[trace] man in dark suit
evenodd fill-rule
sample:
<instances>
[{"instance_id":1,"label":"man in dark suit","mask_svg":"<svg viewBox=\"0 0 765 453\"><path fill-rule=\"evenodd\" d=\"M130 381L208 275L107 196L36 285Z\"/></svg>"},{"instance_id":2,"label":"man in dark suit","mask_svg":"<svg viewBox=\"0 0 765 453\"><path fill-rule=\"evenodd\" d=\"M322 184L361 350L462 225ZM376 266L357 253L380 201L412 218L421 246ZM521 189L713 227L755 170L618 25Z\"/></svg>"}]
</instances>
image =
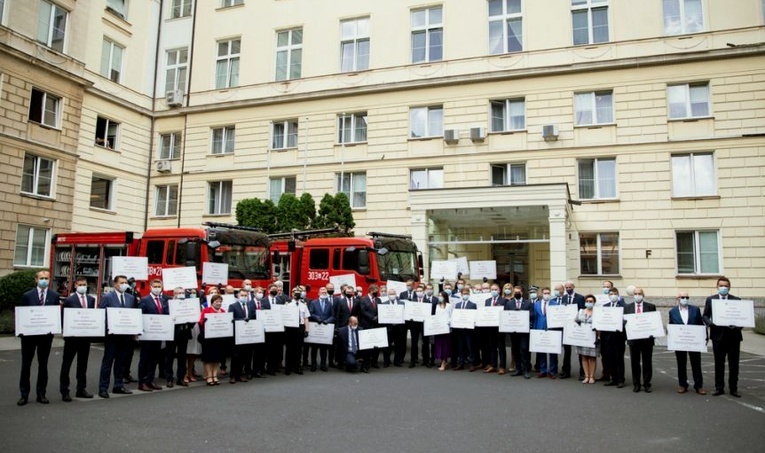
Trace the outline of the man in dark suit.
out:
<instances>
[{"instance_id":1,"label":"man in dark suit","mask_svg":"<svg viewBox=\"0 0 765 453\"><path fill-rule=\"evenodd\" d=\"M138 390L149 392L155 390L161 390L161 387L155 383L155 371L162 361L162 341L140 341L140 347L141 345L138 368L138 379L139 383ZM151 287L150 294L140 299L138 303L138 307L144 315L169 315L169 309L167 300L162 293L163 284L161 279L153 279L150 283Z\"/></svg>"},{"instance_id":2,"label":"man in dark suit","mask_svg":"<svg viewBox=\"0 0 765 453\"><path fill-rule=\"evenodd\" d=\"M395 367L402 367L406 351L406 331L405 324L394 324L386 325L386 328L389 341L389 346L383 350L383 356L384 366L388 367L392 362ZM404 306L405 302L399 299L395 289L391 288L388 291L388 299L380 303L384 305L399 305ZM391 354L394 356L391 361Z\"/></svg>"},{"instance_id":3,"label":"man in dark suit","mask_svg":"<svg viewBox=\"0 0 765 453\"><path fill-rule=\"evenodd\" d=\"M423 361L423 365L429 368L431 367L429 359L430 352L428 339L422 337L424 322L422 321L407 320L406 324L411 336L410 355L410 363L409 368L414 368L418 361L418 356L420 349L420 338L423 340L421 349ZM432 305L431 301L425 297L425 285L419 284L416 289L412 302L423 303Z\"/></svg>"},{"instance_id":4,"label":"man in dark suit","mask_svg":"<svg viewBox=\"0 0 765 453\"><path fill-rule=\"evenodd\" d=\"M132 335L121 335L107 334L104 343L104 353L100 371L99 394L100 398L109 398L108 388L110 383L110 374L113 370L115 382L111 392L118 394L132 394L124 387L123 376L123 366L128 348L132 346ZM101 298L100 308L105 309L109 307L118 308L137 308L134 297L127 293L129 286L125 275L117 275L113 279L114 290Z\"/></svg>"},{"instance_id":5,"label":"man in dark suit","mask_svg":"<svg viewBox=\"0 0 765 453\"><path fill-rule=\"evenodd\" d=\"M47 365L53 338L53 334L21 336L21 344L22 366L20 377L19 386L21 396L17 404L21 406L27 404L31 386L30 382L31 366L36 352L38 361L38 373L36 386L37 402L44 404L50 403L46 396L48 377L48 370ZM58 306L60 302L58 293L48 288L50 281L50 275L48 271L39 271L36 275L36 287L23 294L20 306Z\"/></svg>"},{"instance_id":6,"label":"man in dark suit","mask_svg":"<svg viewBox=\"0 0 765 453\"><path fill-rule=\"evenodd\" d=\"M690 351L675 351L678 368L678 380L679 384L678 393L686 393L688 390L687 370L686 366L688 357L690 357L695 393L706 396L706 392L703 388L703 377L701 367L701 353ZM689 297L687 291L680 291L677 297L678 305L672 308L669 312L669 324L684 325L691 325L704 326L703 318L700 309L693 305L689 304Z\"/></svg>"},{"instance_id":7,"label":"man in dark suit","mask_svg":"<svg viewBox=\"0 0 765 453\"><path fill-rule=\"evenodd\" d=\"M379 287L375 284L369 285L369 294L360 298L359 304L361 315L361 320L360 322L362 329L373 329L378 327L378 311L377 306L380 304L381 300L379 296ZM368 352L369 363L372 368L379 368L378 361L380 351L379 348L375 348Z\"/></svg>"},{"instance_id":8,"label":"man in dark suit","mask_svg":"<svg viewBox=\"0 0 765 453\"><path fill-rule=\"evenodd\" d=\"M268 375L274 376L281 366L284 352L284 332L267 332L265 344L267 360L266 371ZM284 305L284 299L279 295L279 291L276 284L270 284L268 288L268 294L265 295L262 301L263 309L271 309L276 305Z\"/></svg>"},{"instance_id":9,"label":"man in dark suit","mask_svg":"<svg viewBox=\"0 0 765 453\"><path fill-rule=\"evenodd\" d=\"M511 376L520 376L522 373L525 379L530 379L530 374L531 368L529 346L530 333L512 332L510 336L512 356L515 358L515 371ZM529 311L529 328L533 323L533 305L531 301L522 297L522 290L520 286L515 286L513 297L505 302L504 310L515 311Z\"/></svg>"},{"instance_id":10,"label":"man in dark suit","mask_svg":"<svg viewBox=\"0 0 765 453\"><path fill-rule=\"evenodd\" d=\"M564 285L565 292L562 296L562 305L576 304L579 310L585 309L585 300L583 295L575 292L575 286L573 282L567 281ZM570 377L571 365L571 345L563 345L564 352L563 363L561 367L561 372L559 376L562 380ZM581 357L579 357L579 379L583 381L584 377L583 368L581 364Z\"/></svg>"},{"instance_id":11,"label":"man in dark suit","mask_svg":"<svg viewBox=\"0 0 765 453\"><path fill-rule=\"evenodd\" d=\"M256 378L264 378L263 374L266 373L265 365L268 351L267 348L266 343L258 343L253 345L252 373L251 377ZM260 318L260 310L270 310L270 305L267 298L264 297L263 288L258 286L250 294L250 300L255 306L257 313L255 318Z\"/></svg>"},{"instance_id":12,"label":"man in dark suit","mask_svg":"<svg viewBox=\"0 0 765 453\"><path fill-rule=\"evenodd\" d=\"M476 333L479 339L479 343L483 359L489 363L484 363L484 373L492 373L501 370L501 374L505 374L506 360L506 350L504 340L500 346L498 327L476 327ZM504 309L506 299L500 295L500 287L497 283L491 285L490 290L490 297L486 299L484 303L485 307L501 307Z\"/></svg>"},{"instance_id":13,"label":"man in dark suit","mask_svg":"<svg viewBox=\"0 0 765 453\"><path fill-rule=\"evenodd\" d=\"M407 300L414 300L415 296L414 283L413 279L410 278L406 280L406 291L403 291L399 294L398 299L406 301Z\"/></svg>"},{"instance_id":14,"label":"man in dark suit","mask_svg":"<svg viewBox=\"0 0 765 453\"><path fill-rule=\"evenodd\" d=\"M312 301L309 306L309 321L320 324L334 324L335 321L332 301L326 287L319 287L319 298ZM311 344L311 371L314 372L317 370L317 353L319 354L321 362L320 369L325 372L328 371L327 364L327 355L330 348L328 345Z\"/></svg>"},{"instance_id":15,"label":"man in dark suit","mask_svg":"<svg viewBox=\"0 0 765 453\"><path fill-rule=\"evenodd\" d=\"M633 392L638 393L642 387L646 393L651 393L652 389L652 354L654 343L654 337L644 338L645 339L628 340L633 386ZM624 315L633 314L638 314L656 311L655 305L644 301L644 292L642 288L636 287L633 292L634 296L634 302L626 305L624 311ZM642 386L641 383L641 369L642 371Z\"/></svg>"},{"instance_id":16,"label":"man in dark suit","mask_svg":"<svg viewBox=\"0 0 765 453\"><path fill-rule=\"evenodd\" d=\"M335 322L336 320L335 328L338 332L343 327L347 326L351 316L359 317L360 313L359 303L355 296L355 289L350 286L345 286L343 290L343 294L335 300L334 306ZM335 357L339 365L343 364L345 359L344 346L338 337L335 346L336 353Z\"/></svg>"},{"instance_id":17,"label":"man in dark suit","mask_svg":"<svg viewBox=\"0 0 765 453\"><path fill-rule=\"evenodd\" d=\"M343 362L346 372L355 372L358 368L358 361L360 360L358 347L359 343L358 338L358 331L360 328L358 325L358 320L355 316L351 316L348 321L348 324L340 328L338 332L338 336L341 347ZM366 370L365 366L362 360L361 370Z\"/></svg>"},{"instance_id":18,"label":"man in dark suit","mask_svg":"<svg viewBox=\"0 0 765 453\"><path fill-rule=\"evenodd\" d=\"M64 337L64 347L60 377L60 390L63 401L68 402L72 401L70 393L70 370L76 355L77 359L76 377L77 383L77 388L75 396L79 398L91 398L94 396L86 390L86 382L87 368L91 339L86 337ZM87 279L81 277L76 279L75 286L76 292L65 299L63 304L64 310L69 309L95 309L95 298L87 294Z\"/></svg>"},{"instance_id":19,"label":"man in dark suit","mask_svg":"<svg viewBox=\"0 0 765 453\"><path fill-rule=\"evenodd\" d=\"M603 365L608 369L607 374L604 370L604 375L608 375L609 379L604 386L616 386L618 389L624 387L625 378L624 377L625 371L624 362L626 335L623 328L622 331L600 331L600 342L601 354L603 358ZM604 309L619 307L625 308L625 301L619 294L619 290L612 286L609 289L609 302L603 305Z\"/></svg>"},{"instance_id":20,"label":"man in dark suit","mask_svg":"<svg viewBox=\"0 0 765 453\"><path fill-rule=\"evenodd\" d=\"M251 375L252 371L251 369L253 350L253 344L233 345L230 377L229 381L232 385L237 382L248 382L246 375ZM241 320L247 322L257 318L257 306L249 297L249 292L245 289L240 289L237 295L237 301L229 305L228 311L232 313L234 321Z\"/></svg>"},{"instance_id":21,"label":"man in dark suit","mask_svg":"<svg viewBox=\"0 0 765 453\"><path fill-rule=\"evenodd\" d=\"M466 366L472 365L469 362L471 358L475 361L479 360L473 352L473 329L468 329L456 328L452 330L452 334L457 337L457 361L454 367L454 371L464 370ZM478 309L475 303L470 301L470 288L463 286L459 293L461 300L454 305L454 310L474 310ZM477 366L479 363L473 363L472 366Z\"/></svg>"},{"instance_id":22,"label":"man in dark suit","mask_svg":"<svg viewBox=\"0 0 765 453\"><path fill-rule=\"evenodd\" d=\"M718 293L706 298L703 316L704 321L710 328L710 334L713 344L713 350L715 365L715 391L712 396L719 396L724 394L725 361L727 356L729 371L729 379L728 383L730 394L735 397L741 397L737 388L739 369L740 345L742 338L741 327L729 326L720 326L715 324L712 306L712 301L716 299L723 300L740 300L740 298L729 293L731 285L729 280L725 277L720 277L717 282Z\"/></svg>"},{"instance_id":23,"label":"man in dark suit","mask_svg":"<svg viewBox=\"0 0 765 453\"><path fill-rule=\"evenodd\" d=\"M533 321L532 328L536 330L548 330L547 323L547 307L559 305L560 290L556 286L555 297L551 299L550 288L546 287L542 289L542 299L537 301L534 305L533 312ZM558 354L545 354L537 353L537 357L540 365L538 378L548 377L551 379L557 379Z\"/></svg>"},{"instance_id":24,"label":"man in dark suit","mask_svg":"<svg viewBox=\"0 0 765 453\"><path fill-rule=\"evenodd\" d=\"M183 323L174 325L174 340L166 342L164 370L167 388L171 388L176 384L182 386L188 386L186 379L187 353L188 341L192 336L193 323ZM199 303L195 302L186 301L186 292L184 288L178 287L173 290L173 298L184 303ZM174 366L177 359L177 368Z\"/></svg>"}]
</instances>

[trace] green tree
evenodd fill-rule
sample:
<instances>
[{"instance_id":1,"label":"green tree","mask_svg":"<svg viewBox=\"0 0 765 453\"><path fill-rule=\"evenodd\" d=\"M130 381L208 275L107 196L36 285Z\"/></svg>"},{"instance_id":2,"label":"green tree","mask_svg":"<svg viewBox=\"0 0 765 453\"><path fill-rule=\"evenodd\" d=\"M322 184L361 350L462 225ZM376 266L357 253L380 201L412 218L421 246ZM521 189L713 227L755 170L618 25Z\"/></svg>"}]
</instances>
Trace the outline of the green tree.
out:
<instances>
[{"instance_id":1,"label":"green tree","mask_svg":"<svg viewBox=\"0 0 765 453\"><path fill-rule=\"evenodd\" d=\"M277 207L277 232L289 232L293 230L303 230L305 227L303 216L301 212L301 202L294 194L286 193L280 197Z\"/></svg>"},{"instance_id":2,"label":"green tree","mask_svg":"<svg viewBox=\"0 0 765 453\"><path fill-rule=\"evenodd\" d=\"M320 202L318 214L314 223L314 227L319 228L338 228L348 235L355 225L349 199L345 193L339 192L333 196L326 193Z\"/></svg>"},{"instance_id":3,"label":"green tree","mask_svg":"<svg viewBox=\"0 0 765 453\"><path fill-rule=\"evenodd\" d=\"M265 200L261 200L257 198L244 199L238 202L235 210L237 223L242 226L254 227L259 228L265 233L271 234L279 231L277 223L278 210L276 205L269 199Z\"/></svg>"}]
</instances>

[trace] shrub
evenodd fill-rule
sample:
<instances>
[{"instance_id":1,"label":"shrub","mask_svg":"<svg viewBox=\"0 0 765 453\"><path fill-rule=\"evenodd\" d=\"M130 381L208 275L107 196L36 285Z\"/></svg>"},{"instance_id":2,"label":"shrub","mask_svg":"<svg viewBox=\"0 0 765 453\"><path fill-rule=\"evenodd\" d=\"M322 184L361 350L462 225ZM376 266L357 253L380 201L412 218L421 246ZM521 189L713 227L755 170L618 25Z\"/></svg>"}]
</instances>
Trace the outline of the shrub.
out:
<instances>
[{"instance_id":1,"label":"shrub","mask_svg":"<svg viewBox=\"0 0 765 453\"><path fill-rule=\"evenodd\" d=\"M760 315L755 318L755 324L754 331L759 334L764 335L765 335L765 315Z\"/></svg>"},{"instance_id":2,"label":"shrub","mask_svg":"<svg viewBox=\"0 0 765 453\"><path fill-rule=\"evenodd\" d=\"M36 269L25 270L17 271L7 275L0 277L0 313L9 311L13 312L14 308L20 301L23 294L31 289L35 286L35 275L40 270Z\"/></svg>"}]
</instances>

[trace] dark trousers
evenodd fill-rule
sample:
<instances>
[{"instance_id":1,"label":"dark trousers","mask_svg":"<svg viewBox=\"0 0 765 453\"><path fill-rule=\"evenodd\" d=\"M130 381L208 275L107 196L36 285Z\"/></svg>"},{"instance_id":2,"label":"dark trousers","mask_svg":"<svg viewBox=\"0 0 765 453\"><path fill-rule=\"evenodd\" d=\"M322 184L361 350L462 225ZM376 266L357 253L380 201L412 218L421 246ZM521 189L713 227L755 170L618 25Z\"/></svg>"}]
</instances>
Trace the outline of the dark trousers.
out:
<instances>
[{"instance_id":1,"label":"dark trousers","mask_svg":"<svg viewBox=\"0 0 765 453\"><path fill-rule=\"evenodd\" d=\"M537 353L537 358L540 367L539 370L541 373L545 373L549 375L555 375L558 370L558 354L549 354Z\"/></svg>"},{"instance_id":2,"label":"dark trousers","mask_svg":"<svg viewBox=\"0 0 765 453\"><path fill-rule=\"evenodd\" d=\"M139 345L138 341L131 337L129 341L129 345L125 351L125 355L122 364L123 375L125 379L126 378L131 375L131 371L133 358L135 350Z\"/></svg>"},{"instance_id":3,"label":"dark trousers","mask_svg":"<svg viewBox=\"0 0 765 453\"><path fill-rule=\"evenodd\" d=\"M317 353L320 359L320 367L327 367L327 357L330 346L328 345L323 345L313 344L310 346L311 352L311 366L316 368L317 364ZM305 347L308 348L307 344Z\"/></svg>"},{"instance_id":4,"label":"dark trousers","mask_svg":"<svg viewBox=\"0 0 765 453\"><path fill-rule=\"evenodd\" d=\"M100 372L99 391L107 392L110 382L110 373L113 369L114 381L114 388L121 388L124 386L123 377L123 365L126 359L127 351L133 347L133 340L131 336L119 335L107 335L104 342L104 353Z\"/></svg>"},{"instance_id":5,"label":"dark trousers","mask_svg":"<svg viewBox=\"0 0 765 453\"><path fill-rule=\"evenodd\" d=\"M387 331L389 342L389 347L383 350L383 357L384 363L391 364L391 355L393 356L392 361L395 365L400 365L403 363L406 352L406 328L404 324L387 326Z\"/></svg>"},{"instance_id":6,"label":"dark trousers","mask_svg":"<svg viewBox=\"0 0 765 453\"><path fill-rule=\"evenodd\" d=\"M625 341L623 336L615 334L609 334L607 335L602 335L601 346L601 353L603 357L603 362L608 371L610 377L610 381L618 384L625 382L625 367L624 363L625 347Z\"/></svg>"},{"instance_id":7,"label":"dark trousers","mask_svg":"<svg viewBox=\"0 0 765 453\"><path fill-rule=\"evenodd\" d=\"M563 355L563 362L561 365L561 374L565 375L570 376L571 366L571 345L563 345L564 354Z\"/></svg>"},{"instance_id":8,"label":"dark trousers","mask_svg":"<svg viewBox=\"0 0 765 453\"><path fill-rule=\"evenodd\" d=\"M475 340L477 344L473 351L475 356L481 354L478 362L485 367L491 365L492 349L496 349L496 337L497 329L489 327L476 327L474 331Z\"/></svg>"},{"instance_id":9,"label":"dark trousers","mask_svg":"<svg viewBox=\"0 0 765 453\"><path fill-rule=\"evenodd\" d=\"M653 344L650 343L650 340L634 340L629 347L630 351L630 358L633 386L637 387L641 387L641 374L643 387L650 387L652 378L652 358Z\"/></svg>"},{"instance_id":10,"label":"dark trousers","mask_svg":"<svg viewBox=\"0 0 765 453\"><path fill-rule=\"evenodd\" d=\"M497 331L494 342L495 346L492 350L492 366L502 368L504 369L507 368L506 339L506 333L500 333Z\"/></svg>"},{"instance_id":11,"label":"dark trousers","mask_svg":"<svg viewBox=\"0 0 765 453\"><path fill-rule=\"evenodd\" d=\"M713 350L715 366L715 390L724 391L725 364L726 356L728 361L729 374L728 387L731 392L737 391L739 369L740 347L740 341L723 339L718 341L713 341Z\"/></svg>"},{"instance_id":12,"label":"dark trousers","mask_svg":"<svg viewBox=\"0 0 765 453\"><path fill-rule=\"evenodd\" d=\"M252 370L253 374L261 373L265 372L265 368L267 353L266 343L260 343L252 345L253 349L252 366Z\"/></svg>"},{"instance_id":13,"label":"dark trousers","mask_svg":"<svg viewBox=\"0 0 765 453\"><path fill-rule=\"evenodd\" d=\"M32 363L36 352L38 361L38 371L36 387L37 396L40 397L46 396L47 385L48 381L48 370L47 366L53 339L53 335L37 335L33 336L21 336L21 343L22 366L19 383L20 393L22 397L28 397L31 388L30 379Z\"/></svg>"},{"instance_id":14,"label":"dark trousers","mask_svg":"<svg viewBox=\"0 0 765 453\"><path fill-rule=\"evenodd\" d=\"M161 357L161 341L142 341L141 345L138 368L138 380L139 384L149 384L155 381L155 372L160 361Z\"/></svg>"},{"instance_id":15,"label":"dark trousers","mask_svg":"<svg viewBox=\"0 0 765 453\"><path fill-rule=\"evenodd\" d=\"M242 345L235 345L233 349L230 376L232 378L238 378L252 374L252 368L253 346L252 344L246 344Z\"/></svg>"},{"instance_id":16,"label":"dark trousers","mask_svg":"<svg viewBox=\"0 0 765 453\"><path fill-rule=\"evenodd\" d=\"M511 333L510 337L512 354L515 361L514 365L517 372L530 373L531 371L529 343L530 334L520 333Z\"/></svg>"},{"instance_id":17,"label":"dark trousers","mask_svg":"<svg viewBox=\"0 0 765 453\"><path fill-rule=\"evenodd\" d=\"M278 370L283 358L284 350L285 333L279 332L266 333L267 363L267 370L274 372Z\"/></svg>"},{"instance_id":18,"label":"dark trousers","mask_svg":"<svg viewBox=\"0 0 765 453\"><path fill-rule=\"evenodd\" d=\"M298 328L285 328L285 341L286 345L285 358L285 371L295 371L300 369L301 349L303 345L304 338L305 326L303 324Z\"/></svg>"},{"instance_id":19,"label":"dark trousers","mask_svg":"<svg viewBox=\"0 0 765 453\"><path fill-rule=\"evenodd\" d=\"M457 367L459 362L459 337L457 331L453 330L450 336L451 348L451 354L450 363L452 368Z\"/></svg>"},{"instance_id":20,"label":"dark trousers","mask_svg":"<svg viewBox=\"0 0 765 453\"><path fill-rule=\"evenodd\" d=\"M694 385L694 389L699 389L703 387L703 378L701 368L701 353L699 352L675 351L678 369L678 378L679 386L683 387L687 389L689 385L687 377L687 362L688 356L690 356L690 360Z\"/></svg>"},{"instance_id":21,"label":"dark trousers","mask_svg":"<svg viewBox=\"0 0 765 453\"><path fill-rule=\"evenodd\" d=\"M168 381L172 381L174 377L174 362L177 358L177 368L176 381L182 381L186 373L186 353L188 342L188 338L182 333L180 334L176 334L175 341L166 343L165 372L165 376Z\"/></svg>"},{"instance_id":22,"label":"dark trousers","mask_svg":"<svg viewBox=\"0 0 765 453\"><path fill-rule=\"evenodd\" d=\"M454 329L452 337L456 338L457 348L457 360L455 363L458 365L465 365L470 363L472 357L474 366L478 364L476 361L478 354L473 354L473 331L470 329Z\"/></svg>"},{"instance_id":23,"label":"dark trousers","mask_svg":"<svg viewBox=\"0 0 765 453\"><path fill-rule=\"evenodd\" d=\"M423 323L421 322L407 321L407 327L411 335L410 356L410 363L415 363L419 360L420 344L420 339L422 338L421 352L422 352L423 363L427 363L429 360L429 343L427 339L422 336L423 330Z\"/></svg>"},{"instance_id":24,"label":"dark trousers","mask_svg":"<svg viewBox=\"0 0 765 453\"><path fill-rule=\"evenodd\" d=\"M86 380L88 360L89 356L91 341L87 338L70 337L65 339L61 370L60 373L60 390L62 395L68 394L70 390L70 370L76 356L77 358L76 377L77 385L76 387L77 391L84 390L87 384Z\"/></svg>"}]
</instances>

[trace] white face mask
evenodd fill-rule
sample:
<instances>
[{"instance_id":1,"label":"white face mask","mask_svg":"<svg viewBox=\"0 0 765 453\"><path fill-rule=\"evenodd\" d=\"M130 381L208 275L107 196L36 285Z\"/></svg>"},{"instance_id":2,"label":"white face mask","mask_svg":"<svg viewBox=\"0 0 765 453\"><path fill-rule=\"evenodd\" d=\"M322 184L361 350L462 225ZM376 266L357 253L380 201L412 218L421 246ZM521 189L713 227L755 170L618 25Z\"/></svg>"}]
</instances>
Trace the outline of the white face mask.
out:
<instances>
[{"instance_id":1,"label":"white face mask","mask_svg":"<svg viewBox=\"0 0 765 453\"><path fill-rule=\"evenodd\" d=\"M119 291L123 293L129 288L129 285L127 283L123 283L119 285Z\"/></svg>"},{"instance_id":2,"label":"white face mask","mask_svg":"<svg viewBox=\"0 0 765 453\"><path fill-rule=\"evenodd\" d=\"M162 288L160 287L158 288L152 287L151 292L153 295L158 296L162 293Z\"/></svg>"},{"instance_id":3,"label":"white face mask","mask_svg":"<svg viewBox=\"0 0 765 453\"><path fill-rule=\"evenodd\" d=\"M612 302L618 302L619 298L619 296L615 294L611 294L613 295L609 295L609 300Z\"/></svg>"},{"instance_id":4,"label":"white face mask","mask_svg":"<svg viewBox=\"0 0 765 453\"><path fill-rule=\"evenodd\" d=\"M249 292L250 291L252 290L252 285L248 284L246 284L245 286L244 284L244 289Z\"/></svg>"},{"instance_id":5,"label":"white face mask","mask_svg":"<svg viewBox=\"0 0 765 453\"><path fill-rule=\"evenodd\" d=\"M260 300L263 298L263 293L261 292L256 292L254 296L255 296L255 299L259 301Z\"/></svg>"},{"instance_id":6,"label":"white face mask","mask_svg":"<svg viewBox=\"0 0 765 453\"><path fill-rule=\"evenodd\" d=\"M550 299L550 295L548 294L543 294L543 297L544 301L549 301Z\"/></svg>"},{"instance_id":7,"label":"white face mask","mask_svg":"<svg viewBox=\"0 0 765 453\"><path fill-rule=\"evenodd\" d=\"M77 293L81 295L85 295L87 292L87 286L85 285L80 285L82 286L77 286L76 291Z\"/></svg>"},{"instance_id":8,"label":"white face mask","mask_svg":"<svg viewBox=\"0 0 765 453\"><path fill-rule=\"evenodd\" d=\"M644 297L643 295L635 295L634 298L635 302L639 303L643 301Z\"/></svg>"}]
</instances>

